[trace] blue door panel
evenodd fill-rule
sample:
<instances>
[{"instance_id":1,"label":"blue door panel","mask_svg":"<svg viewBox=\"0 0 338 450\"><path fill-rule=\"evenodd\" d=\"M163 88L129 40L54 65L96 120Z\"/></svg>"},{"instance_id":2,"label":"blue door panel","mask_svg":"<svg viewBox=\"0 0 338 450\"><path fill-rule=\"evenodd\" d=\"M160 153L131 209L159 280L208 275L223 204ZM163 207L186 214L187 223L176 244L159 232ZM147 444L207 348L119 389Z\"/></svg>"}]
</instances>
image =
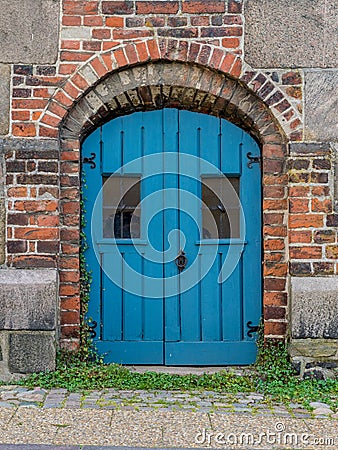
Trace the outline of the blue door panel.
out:
<instances>
[{"instance_id":1,"label":"blue door panel","mask_svg":"<svg viewBox=\"0 0 338 450\"><path fill-rule=\"evenodd\" d=\"M247 166L247 152L259 155L259 148L253 139L239 128L224 120L202 114L172 109L136 113L112 120L88 137L82 147L83 157L89 157L96 153L96 166L93 170L88 164L82 165L87 186L84 190L87 223L84 229L89 245L86 255L87 266L92 271L92 280L88 316L95 328L95 345L106 361L127 364L205 365L248 364L255 360L256 352L255 337L248 335L248 322L257 326L261 315L261 173L258 165ZM241 233L236 240L203 239L202 234L201 182L203 177L218 176L222 174L239 177L240 198L246 223L241 223ZM104 238L102 232L102 199L99 193L102 186L102 177L115 173L121 176L135 176L141 179L141 218L140 237L133 239L120 239ZM228 252L242 245L237 264L224 280L219 278L229 263ZM174 258L182 251L186 253L187 263L184 271L178 271Z\"/></svg>"}]
</instances>

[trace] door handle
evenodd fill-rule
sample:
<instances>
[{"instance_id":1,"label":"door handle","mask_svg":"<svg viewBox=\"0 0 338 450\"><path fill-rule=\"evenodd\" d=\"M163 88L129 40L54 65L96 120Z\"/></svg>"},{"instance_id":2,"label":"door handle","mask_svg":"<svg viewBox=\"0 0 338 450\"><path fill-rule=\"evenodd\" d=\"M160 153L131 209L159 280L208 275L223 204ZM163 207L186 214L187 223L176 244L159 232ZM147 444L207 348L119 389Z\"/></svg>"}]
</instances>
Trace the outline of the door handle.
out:
<instances>
[{"instance_id":1,"label":"door handle","mask_svg":"<svg viewBox=\"0 0 338 450\"><path fill-rule=\"evenodd\" d=\"M175 263L178 268L180 272L185 268L188 261L187 257L186 256L184 251L182 250L181 249L178 255L175 259Z\"/></svg>"}]
</instances>

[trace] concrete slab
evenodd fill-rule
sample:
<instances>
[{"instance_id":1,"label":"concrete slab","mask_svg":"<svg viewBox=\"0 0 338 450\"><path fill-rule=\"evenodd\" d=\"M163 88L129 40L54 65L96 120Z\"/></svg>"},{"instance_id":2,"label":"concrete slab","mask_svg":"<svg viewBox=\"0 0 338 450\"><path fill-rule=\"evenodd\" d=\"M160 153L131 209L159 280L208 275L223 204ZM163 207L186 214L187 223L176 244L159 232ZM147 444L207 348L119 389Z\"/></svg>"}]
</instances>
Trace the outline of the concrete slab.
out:
<instances>
[{"instance_id":1,"label":"concrete slab","mask_svg":"<svg viewBox=\"0 0 338 450\"><path fill-rule=\"evenodd\" d=\"M337 67L338 59L338 35L336 31L336 20L338 13L338 3L333 1L324 3L320 0L300 0L296 1L284 0L259 0L246 0L244 9L245 21L245 43L244 47L245 61L256 68L323 67L321 68Z\"/></svg>"},{"instance_id":2,"label":"concrete slab","mask_svg":"<svg viewBox=\"0 0 338 450\"><path fill-rule=\"evenodd\" d=\"M0 135L4 135L8 134L9 128L9 123L10 117L9 119L10 103L10 65L0 64ZM1 43L0 46L1 49Z\"/></svg>"},{"instance_id":3,"label":"concrete slab","mask_svg":"<svg viewBox=\"0 0 338 450\"><path fill-rule=\"evenodd\" d=\"M317 277L313 278L297 277L291 277L291 314L292 320L291 329L293 338L298 338L302 339L307 338L323 338L338 339L338 304L337 300L338 284L338 277Z\"/></svg>"},{"instance_id":4,"label":"concrete slab","mask_svg":"<svg viewBox=\"0 0 338 450\"><path fill-rule=\"evenodd\" d=\"M304 87L304 108L305 126L304 131L306 140L321 141L323 142L338 141L338 124L337 120L338 112L338 99L337 95L338 77L338 70L306 70L304 73L305 86Z\"/></svg>"},{"instance_id":5,"label":"concrete slab","mask_svg":"<svg viewBox=\"0 0 338 450\"><path fill-rule=\"evenodd\" d=\"M57 274L55 270L51 270L39 269L35 270L13 269L2 269L0 272L0 330L55 330L57 313Z\"/></svg>"},{"instance_id":6,"label":"concrete slab","mask_svg":"<svg viewBox=\"0 0 338 450\"><path fill-rule=\"evenodd\" d=\"M58 37L60 5L60 0L2 0L1 4L0 27L0 62L9 63L40 64L51 64L56 61L58 45Z\"/></svg>"}]
</instances>

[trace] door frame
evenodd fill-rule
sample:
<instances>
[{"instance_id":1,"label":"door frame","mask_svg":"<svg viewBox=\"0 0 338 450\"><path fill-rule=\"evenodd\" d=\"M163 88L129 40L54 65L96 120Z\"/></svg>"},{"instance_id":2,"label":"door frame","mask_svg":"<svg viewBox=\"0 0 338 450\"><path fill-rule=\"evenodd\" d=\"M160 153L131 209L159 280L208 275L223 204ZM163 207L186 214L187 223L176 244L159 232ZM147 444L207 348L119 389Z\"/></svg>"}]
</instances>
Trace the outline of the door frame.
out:
<instances>
[{"instance_id":1,"label":"door frame","mask_svg":"<svg viewBox=\"0 0 338 450\"><path fill-rule=\"evenodd\" d=\"M168 63L164 61L154 61L150 72L144 67L142 82L131 85L122 86L115 71L89 87L79 100L75 100L60 127L60 147L61 169L60 188L61 192L60 209L60 243L61 249L59 263L60 284L61 346L70 349L78 348L80 340L80 285L78 278L80 268L79 243L81 223L80 204L81 142L84 137L111 118L138 110L158 109L159 106L176 107L223 117L241 127L257 140L262 151L263 210L263 270L264 286L263 303L265 337L273 339L285 339L287 331L287 301L288 297L287 284L288 271L287 256L287 201L286 197L287 177L285 170L285 162L287 149L286 138L268 106L242 83L219 71L210 71L208 67L198 66L175 61L175 56L170 66L171 72L167 71ZM117 88L110 100L106 98L99 101L94 105L92 101L88 112L89 99L106 89L114 82ZM139 76L140 64L134 68L125 68L128 75L135 79ZM195 93L189 103L183 93L188 89ZM132 100L135 89L138 93L140 105L133 105ZM122 96L131 100L124 104L117 103L114 99ZM195 82L196 77L209 80L204 86ZM72 189L78 192L77 199L67 193ZM69 245L73 248L68 253L63 250ZM161 80L153 74L161 74ZM107 110L108 101L111 109ZM171 73L175 73L174 81Z\"/></svg>"}]
</instances>

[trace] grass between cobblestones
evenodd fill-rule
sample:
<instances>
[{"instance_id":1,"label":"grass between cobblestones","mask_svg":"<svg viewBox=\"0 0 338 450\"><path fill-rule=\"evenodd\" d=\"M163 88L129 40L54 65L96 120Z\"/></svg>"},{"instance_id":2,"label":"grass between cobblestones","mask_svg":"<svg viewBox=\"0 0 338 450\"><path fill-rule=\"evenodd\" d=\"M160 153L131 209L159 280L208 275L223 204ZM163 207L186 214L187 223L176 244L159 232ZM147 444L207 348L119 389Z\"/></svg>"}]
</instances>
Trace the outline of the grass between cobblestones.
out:
<instances>
[{"instance_id":1,"label":"grass between cobblestones","mask_svg":"<svg viewBox=\"0 0 338 450\"><path fill-rule=\"evenodd\" d=\"M276 345L264 345L258 344L259 348L257 363L246 370L243 375L238 375L233 371L227 370L212 374L194 375L180 375L154 372L136 373L125 367L111 364L105 364L97 358L93 361L84 361L76 354L59 353L56 370L52 372L33 374L27 378L21 380L17 383L28 387L55 388L65 388L71 392L109 388L124 390L180 390L184 391L199 390L208 390L233 394L249 392L256 392L264 394L266 401L277 401L285 404L299 402L308 408L311 401L320 401L329 405L334 410L338 410L338 380L329 379L325 380L307 379L301 379L296 376L290 363L285 345L280 343Z\"/></svg>"}]
</instances>

